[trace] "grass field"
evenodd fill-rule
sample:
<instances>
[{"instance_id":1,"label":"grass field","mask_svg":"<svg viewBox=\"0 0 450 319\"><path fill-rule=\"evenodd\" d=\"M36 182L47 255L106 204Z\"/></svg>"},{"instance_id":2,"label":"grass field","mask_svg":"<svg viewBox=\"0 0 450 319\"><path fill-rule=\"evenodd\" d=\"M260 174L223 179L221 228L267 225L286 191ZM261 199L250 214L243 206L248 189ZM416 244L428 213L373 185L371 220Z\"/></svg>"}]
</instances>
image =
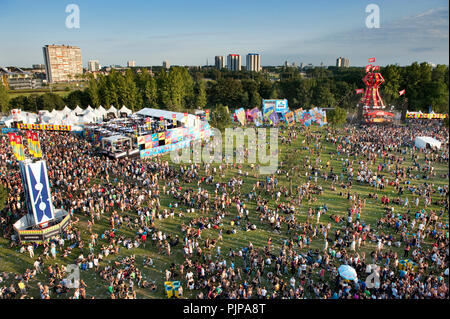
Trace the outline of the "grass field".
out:
<instances>
[{"instance_id":1,"label":"grass field","mask_svg":"<svg viewBox=\"0 0 450 319\"><path fill-rule=\"evenodd\" d=\"M35 95L42 95L46 93L50 93L50 90L44 90L46 91L40 90L38 91L24 91L26 92L18 91L10 91L9 90L8 95L10 99L14 98L18 96L29 96L34 94ZM52 93L59 95L64 98L65 97L71 92L69 91L57 91L53 90Z\"/></svg>"},{"instance_id":2,"label":"grass field","mask_svg":"<svg viewBox=\"0 0 450 319\"><path fill-rule=\"evenodd\" d=\"M127 250L121 246L120 256L110 255L101 262L102 267L131 254L136 255L137 265L146 280L155 280L158 288L155 292L137 288L137 298L164 298L164 272L173 261L177 265L184 261L181 243L172 250L172 255L159 254L149 239L146 246ZM255 248L265 248L269 235L274 245L274 251L278 253L282 240L292 237L286 235L287 227L284 225L280 234L274 233L266 222L261 223L255 210L256 206L254 201L247 201L246 205L250 212L250 221L258 226L256 231L245 231L239 228L236 234L227 235L226 230L232 228L230 221L235 217L236 209L232 207L223 224L223 241L217 244L221 246L223 255L227 254L230 248L236 250L243 248L251 241ZM342 170L342 161L336 157L336 147L322 138L321 143L324 150L318 155L312 152L316 145L301 144L305 137L301 134L292 145L279 145L279 163L283 162L282 169L289 169L297 165L301 169L293 175L292 185L295 197L295 187L308 181L301 165L309 157L313 162L319 157L323 166L328 160L338 176ZM303 202L302 206L296 209L296 218L303 223L306 219L306 213L309 207L316 208L326 203L328 207L328 213L320 219L322 224L332 223L331 235L336 228L342 227L327 217L331 214L346 216L350 204L346 197L339 196L339 185L335 192L330 189L331 181L325 181L319 177L317 183L323 187L323 194L313 203ZM0 271L15 274L24 272L28 268L33 269L33 260L29 258L28 253L21 254L17 247L11 249L7 240L0 238ZM104 281L92 270L81 271L81 278L87 283L86 294L98 298L109 298L107 288L109 283ZM164 232L184 238L180 224L200 215L196 213L187 213L182 217L176 217L156 221L156 227ZM367 199L367 205L360 216L362 221L376 227L376 222L384 213L384 209L379 202ZM351 192L365 196L376 191L380 198L383 194L392 197L397 197L397 193L390 185L381 192L367 185L360 185L355 179ZM55 260L46 260L45 264L71 264L81 253L88 256L88 248L86 247L81 251L76 247L68 258L59 257ZM45 284L49 273L45 272L29 282L27 288L30 295L38 298L39 294L36 283L40 281ZM246 194L250 192L256 180L248 164L244 164L243 171L250 171L249 177L243 177L244 181L242 193ZM107 215L92 228L95 232L100 233L109 228ZM88 243L87 220L86 216L79 216L83 240ZM168 208L169 203L174 203L173 198L161 193L161 209ZM202 232L202 239L218 237L218 230L208 229ZM228 181L230 177L238 175L237 169L229 169L224 180L217 174L214 179L221 181ZM324 241L320 236L312 241L310 248L322 250ZM449 172L445 164L435 165L436 176ZM290 188L290 184L284 173L278 176L278 184ZM135 236L134 232L122 226L117 232L131 238ZM367 245L360 249L368 255L375 249L375 244L367 241ZM151 256L154 262L154 267L143 267L142 263L146 256ZM186 290L185 278L181 279L186 297L193 298L198 291L191 293ZM433 182L435 186L448 184L448 180L436 178ZM395 206L395 212L406 213L406 208ZM214 186L202 184L210 193L214 193ZM314 127L311 130L324 134L324 128ZM215 255L216 249L209 251L203 249L205 254ZM189 187L197 188L197 183L183 186L183 190ZM101 242L106 244L106 240L100 240L95 249L97 254ZM400 257L403 253L403 247L399 248L391 247L399 252ZM423 183L425 180L412 180L413 184ZM275 207L275 201L270 198L270 208ZM175 210L176 214L181 208L185 213L186 207L180 207ZM235 259L236 266L241 265L241 260ZM411 160L407 157L406 165L411 165ZM413 202L411 194L407 194L411 204ZM131 216L137 216L136 212L127 212ZM431 208L439 211L440 207L431 206ZM418 207L423 209L423 199ZM263 180L266 176L259 176L258 180ZM423 153L419 159L423 163ZM36 256L42 251L39 247ZM5 284L13 282L10 278ZM411 215L417 210L412 208ZM97 179L94 183L103 183ZM266 283L270 291L271 284ZM308 145L308 150L301 149ZM202 177L204 170L199 170ZM438 198L433 194L433 200ZM307 247L301 252L307 252ZM65 299L70 296L60 296ZM385 233L390 231L384 228ZM382 160L378 159L376 165ZM283 194L281 200L285 200ZM170 160L167 155L165 159Z\"/></svg>"}]
</instances>

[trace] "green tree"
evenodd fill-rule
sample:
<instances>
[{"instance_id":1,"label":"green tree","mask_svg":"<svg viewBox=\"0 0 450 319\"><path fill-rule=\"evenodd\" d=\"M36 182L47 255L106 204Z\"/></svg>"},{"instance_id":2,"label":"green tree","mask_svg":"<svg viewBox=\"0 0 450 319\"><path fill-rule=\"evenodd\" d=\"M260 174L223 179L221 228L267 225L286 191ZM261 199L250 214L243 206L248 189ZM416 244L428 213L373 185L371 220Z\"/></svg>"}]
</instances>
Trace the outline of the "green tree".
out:
<instances>
[{"instance_id":1,"label":"green tree","mask_svg":"<svg viewBox=\"0 0 450 319\"><path fill-rule=\"evenodd\" d=\"M206 88L205 84L203 80L201 80L196 82L194 87L195 97L195 107L199 109L203 109L207 105L207 101Z\"/></svg>"},{"instance_id":2,"label":"green tree","mask_svg":"<svg viewBox=\"0 0 450 319\"><path fill-rule=\"evenodd\" d=\"M167 71L163 70L161 70L158 74L157 78L158 94L158 104L163 108L168 108L168 106L172 104L171 99L170 88L170 84L168 75Z\"/></svg>"},{"instance_id":3,"label":"green tree","mask_svg":"<svg viewBox=\"0 0 450 319\"><path fill-rule=\"evenodd\" d=\"M156 107L158 104L158 87L155 78L151 76L147 69L143 69L141 73L137 77L137 88L142 100L142 107Z\"/></svg>"},{"instance_id":4,"label":"green tree","mask_svg":"<svg viewBox=\"0 0 450 319\"><path fill-rule=\"evenodd\" d=\"M211 119L210 122L211 126L216 128L222 131L231 125L231 120L230 115L228 111L228 107L221 104L218 104L215 108L211 110L211 114L210 115Z\"/></svg>"},{"instance_id":5,"label":"green tree","mask_svg":"<svg viewBox=\"0 0 450 319\"><path fill-rule=\"evenodd\" d=\"M384 101L386 105L397 104L399 103L399 96L398 92L403 88L400 87L401 83L401 70L399 66L393 65L389 65L381 70L381 72L385 80L380 91L382 91Z\"/></svg>"},{"instance_id":6,"label":"green tree","mask_svg":"<svg viewBox=\"0 0 450 319\"><path fill-rule=\"evenodd\" d=\"M230 78L221 78L216 82L211 84L211 86L207 89L208 99L208 103L212 105L216 105L220 104L227 105L234 109L239 107L244 106L243 99L245 99L244 93L241 81Z\"/></svg>"},{"instance_id":7,"label":"green tree","mask_svg":"<svg viewBox=\"0 0 450 319\"><path fill-rule=\"evenodd\" d=\"M54 109L58 110L62 110L63 109L65 105L64 101L62 97L56 94L50 93L44 93L38 97L37 102L38 106L38 110L46 110L50 111Z\"/></svg>"},{"instance_id":8,"label":"green tree","mask_svg":"<svg viewBox=\"0 0 450 319\"><path fill-rule=\"evenodd\" d=\"M0 78L0 112L3 113L7 113L9 110L9 99L7 91Z\"/></svg>"},{"instance_id":9,"label":"green tree","mask_svg":"<svg viewBox=\"0 0 450 319\"><path fill-rule=\"evenodd\" d=\"M90 100L89 95L87 91L76 90L71 92L70 92L64 100L64 104L69 106L71 108L75 108L77 105L82 106L86 106L90 104Z\"/></svg>"},{"instance_id":10,"label":"green tree","mask_svg":"<svg viewBox=\"0 0 450 319\"><path fill-rule=\"evenodd\" d=\"M86 90L87 94L89 98L89 104L94 107L99 107L97 106L101 105L99 89L98 81L92 76L91 76L89 80L88 86Z\"/></svg>"},{"instance_id":11,"label":"green tree","mask_svg":"<svg viewBox=\"0 0 450 319\"><path fill-rule=\"evenodd\" d=\"M319 85L314 88L313 93L313 97L312 104L319 107L331 107L336 104L335 103L335 99L328 86L323 85Z\"/></svg>"},{"instance_id":12,"label":"green tree","mask_svg":"<svg viewBox=\"0 0 450 319\"><path fill-rule=\"evenodd\" d=\"M346 122L347 112L345 109L338 107L336 107L327 113L327 119L328 123L331 123L333 127L335 126L339 126L345 123Z\"/></svg>"}]
</instances>

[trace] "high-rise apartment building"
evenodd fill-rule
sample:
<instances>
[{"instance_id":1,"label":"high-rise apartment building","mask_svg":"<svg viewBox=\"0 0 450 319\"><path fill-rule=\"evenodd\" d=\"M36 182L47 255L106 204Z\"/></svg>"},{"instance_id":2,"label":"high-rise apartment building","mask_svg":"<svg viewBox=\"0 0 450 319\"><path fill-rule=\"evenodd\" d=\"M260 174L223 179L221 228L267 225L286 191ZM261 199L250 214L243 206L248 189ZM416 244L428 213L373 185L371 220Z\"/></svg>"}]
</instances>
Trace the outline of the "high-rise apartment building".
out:
<instances>
[{"instance_id":1,"label":"high-rise apartment building","mask_svg":"<svg viewBox=\"0 0 450 319\"><path fill-rule=\"evenodd\" d=\"M75 78L75 76L83 73L82 60L80 47L60 45L47 45L43 47L43 52L47 79L48 83L64 82Z\"/></svg>"},{"instance_id":2,"label":"high-rise apartment building","mask_svg":"<svg viewBox=\"0 0 450 319\"><path fill-rule=\"evenodd\" d=\"M215 65L216 69L222 70L221 69L225 68L225 57L223 56L215 56Z\"/></svg>"},{"instance_id":3,"label":"high-rise apartment building","mask_svg":"<svg viewBox=\"0 0 450 319\"><path fill-rule=\"evenodd\" d=\"M90 60L92 61L88 61L88 71L93 72L99 71L100 69L100 65L98 60Z\"/></svg>"},{"instance_id":4,"label":"high-rise apartment building","mask_svg":"<svg viewBox=\"0 0 450 319\"><path fill-rule=\"evenodd\" d=\"M127 67L136 67L136 62L132 60L133 61L127 61Z\"/></svg>"},{"instance_id":5,"label":"high-rise apartment building","mask_svg":"<svg viewBox=\"0 0 450 319\"><path fill-rule=\"evenodd\" d=\"M170 68L170 64L169 61L165 60L164 62L163 60L163 68L168 69Z\"/></svg>"},{"instance_id":6,"label":"high-rise apartment building","mask_svg":"<svg viewBox=\"0 0 450 319\"><path fill-rule=\"evenodd\" d=\"M235 71L240 71L241 69L241 56L237 54L229 54L227 58L227 66L228 70Z\"/></svg>"},{"instance_id":7,"label":"high-rise apartment building","mask_svg":"<svg viewBox=\"0 0 450 319\"><path fill-rule=\"evenodd\" d=\"M344 57L339 57L338 59L337 57L336 63L336 67L349 67L349 59L348 59Z\"/></svg>"},{"instance_id":8,"label":"high-rise apartment building","mask_svg":"<svg viewBox=\"0 0 450 319\"><path fill-rule=\"evenodd\" d=\"M246 57L246 67L247 71L252 71L257 72L261 71L261 56L258 54L253 53L249 53Z\"/></svg>"}]
</instances>

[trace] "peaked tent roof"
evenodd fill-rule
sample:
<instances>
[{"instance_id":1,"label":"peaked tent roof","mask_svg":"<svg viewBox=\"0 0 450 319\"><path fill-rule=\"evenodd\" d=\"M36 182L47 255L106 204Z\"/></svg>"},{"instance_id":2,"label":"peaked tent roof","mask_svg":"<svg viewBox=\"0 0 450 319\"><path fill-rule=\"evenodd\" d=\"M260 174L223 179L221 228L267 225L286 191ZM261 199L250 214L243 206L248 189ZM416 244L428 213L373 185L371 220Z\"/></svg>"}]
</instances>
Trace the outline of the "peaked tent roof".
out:
<instances>
[{"instance_id":1,"label":"peaked tent roof","mask_svg":"<svg viewBox=\"0 0 450 319\"><path fill-rule=\"evenodd\" d=\"M106 114L106 110L101 104L96 110L102 113L102 114Z\"/></svg>"},{"instance_id":2,"label":"peaked tent roof","mask_svg":"<svg viewBox=\"0 0 450 319\"><path fill-rule=\"evenodd\" d=\"M72 113L72 111L66 104L62 111L63 112L66 114Z\"/></svg>"},{"instance_id":3,"label":"peaked tent roof","mask_svg":"<svg viewBox=\"0 0 450 319\"><path fill-rule=\"evenodd\" d=\"M130 109L128 109L124 104L121 109L118 111L121 113L125 113L129 115L133 113L132 112Z\"/></svg>"},{"instance_id":4,"label":"peaked tent roof","mask_svg":"<svg viewBox=\"0 0 450 319\"><path fill-rule=\"evenodd\" d=\"M117 114L117 110L112 104L109 109L108 108L107 113L111 113L112 112L116 114Z\"/></svg>"},{"instance_id":5,"label":"peaked tent roof","mask_svg":"<svg viewBox=\"0 0 450 319\"><path fill-rule=\"evenodd\" d=\"M79 114L83 112L84 110L77 105L75 109L73 111L77 114Z\"/></svg>"}]
</instances>

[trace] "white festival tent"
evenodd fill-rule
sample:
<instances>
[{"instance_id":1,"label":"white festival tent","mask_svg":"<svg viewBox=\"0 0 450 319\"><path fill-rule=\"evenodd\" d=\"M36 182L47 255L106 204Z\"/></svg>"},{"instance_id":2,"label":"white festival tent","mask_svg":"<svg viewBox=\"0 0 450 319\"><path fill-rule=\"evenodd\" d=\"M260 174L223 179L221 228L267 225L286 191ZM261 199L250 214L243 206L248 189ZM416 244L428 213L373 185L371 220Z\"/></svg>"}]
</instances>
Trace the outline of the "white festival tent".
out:
<instances>
[{"instance_id":1,"label":"white festival tent","mask_svg":"<svg viewBox=\"0 0 450 319\"><path fill-rule=\"evenodd\" d=\"M132 110L128 109L124 104L120 110L119 109L119 114L122 113L126 113L128 116L132 114Z\"/></svg>"},{"instance_id":2,"label":"white festival tent","mask_svg":"<svg viewBox=\"0 0 450 319\"><path fill-rule=\"evenodd\" d=\"M82 113L83 113L84 110L77 105L75 109L72 111L76 114L74 115L78 115Z\"/></svg>"},{"instance_id":3,"label":"white festival tent","mask_svg":"<svg viewBox=\"0 0 450 319\"><path fill-rule=\"evenodd\" d=\"M74 125L78 124L79 120L79 117L77 116L72 112L73 113L68 114L62 118L62 124L65 125Z\"/></svg>"},{"instance_id":4,"label":"white festival tent","mask_svg":"<svg viewBox=\"0 0 450 319\"><path fill-rule=\"evenodd\" d=\"M72 110L66 105L61 112L65 115L72 113Z\"/></svg>"},{"instance_id":5,"label":"white festival tent","mask_svg":"<svg viewBox=\"0 0 450 319\"><path fill-rule=\"evenodd\" d=\"M94 110L95 111L91 112L94 116L96 122L100 122L104 120L103 119L104 114L99 110L98 109L94 109Z\"/></svg>"},{"instance_id":6,"label":"white festival tent","mask_svg":"<svg viewBox=\"0 0 450 319\"><path fill-rule=\"evenodd\" d=\"M144 108L134 114L140 115L146 117L151 117L158 118L162 117L165 119L172 120L172 115L175 114L176 116L177 121L178 121L184 124L184 126L188 127L192 127L198 124L199 124L200 120L197 120L195 115L189 114L187 116L187 122L186 124L184 113L178 112L174 112L165 110L148 108Z\"/></svg>"},{"instance_id":7,"label":"white festival tent","mask_svg":"<svg viewBox=\"0 0 450 319\"><path fill-rule=\"evenodd\" d=\"M89 104L88 107L81 113L84 115L94 111L94 110Z\"/></svg>"},{"instance_id":8,"label":"white festival tent","mask_svg":"<svg viewBox=\"0 0 450 319\"><path fill-rule=\"evenodd\" d=\"M107 112L105 108L101 105L95 110L98 112L103 115L106 115Z\"/></svg>"},{"instance_id":9,"label":"white festival tent","mask_svg":"<svg viewBox=\"0 0 450 319\"><path fill-rule=\"evenodd\" d=\"M96 118L97 118L96 114L93 112L85 112L82 117L81 115L79 118L78 124L85 124L92 123L96 122Z\"/></svg>"},{"instance_id":10,"label":"white festival tent","mask_svg":"<svg viewBox=\"0 0 450 319\"><path fill-rule=\"evenodd\" d=\"M107 115L109 113L115 113L113 114L117 116L117 112L118 112L116 108L112 105L111 106L107 111Z\"/></svg>"},{"instance_id":11,"label":"white festival tent","mask_svg":"<svg viewBox=\"0 0 450 319\"><path fill-rule=\"evenodd\" d=\"M416 137L414 141L416 147L419 148L427 148L427 145L431 147L431 148L435 148L440 149L441 145L441 142L431 137L427 136L418 136L420 137Z\"/></svg>"}]
</instances>

